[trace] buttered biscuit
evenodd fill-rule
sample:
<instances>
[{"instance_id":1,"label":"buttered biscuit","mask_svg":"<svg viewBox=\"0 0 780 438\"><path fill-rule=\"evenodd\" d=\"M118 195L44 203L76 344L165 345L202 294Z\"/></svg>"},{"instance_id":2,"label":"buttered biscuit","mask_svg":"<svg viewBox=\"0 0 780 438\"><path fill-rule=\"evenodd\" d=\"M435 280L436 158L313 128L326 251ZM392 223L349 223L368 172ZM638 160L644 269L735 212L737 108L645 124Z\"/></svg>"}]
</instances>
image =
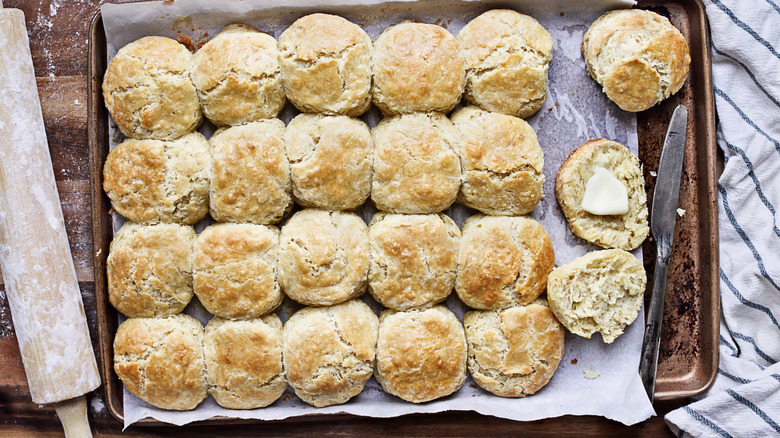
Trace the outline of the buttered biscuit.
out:
<instances>
[{"instance_id":1,"label":"buttered biscuit","mask_svg":"<svg viewBox=\"0 0 780 438\"><path fill-rule=\"evenodd\" d=\"M272 311L279 306L283 298L277 279L277 261L279 234L277 227L252 224L215 224L208 227L198 235L194 243L193 260L193 281L194 291L203 305L210 313L224 318L235 319L256 318Z\"/></svg>"},{"instance_id":2,"label":"buttered biscuit","mask_svg":"<svg viewBox=\"0 0 780 438\"><path fill-rule=\"evenodd\" d=\"M378 322L377 317L366 304L358 300L351 300L331 307L305 308L295 313L285 324L283 336L285 368L290 385L304 402L317 407L323 407L344 403L361 392L367 380L371 377L374 367Z\"/></svg>"},{"instance_id":3,"label":"buttered biscuit","mask_svg":"<svg viewBox=\"0 0 780 438\"><path fill-rule=\"evenodd\" d=\"M558 202L574 234L588 241L606 248L615 248L630 250L637 248L649 234L647 203L644 187L644 178L641 171L639 159L624 146L616 142L605 139L590 140L573 151L560 167L556 180L555 191ZM604 169L623 185L627 199L627 209L624 213L614 214L594 214L583 208L583 201L589 181L599 169Z\"/></svg>"},{"instance_id":4,"label":"buttered biscuit","mask_svg":"<svg viewBox=\"0 0 780 438\"><path fill-rule=\"evenodd\" d=\"M457 35L466 63L467 79L464 97L470 102L488 110L525 118L537 112L543 105L547 97L548 65L551 59L553 43L551 36L534 18L511 10L499 9L487 11L469 22Z\"/></svg>"},{"instance_id":5,"label":"buttered biscuit","mask_svg":"<svg viewBox=\"0 0 780 438\"><path fill-rule=\"evenodd\" d=\"M392 114L428 111L449 112L458 102L464 89L465 79L465 64L456 39L445 29L436 25L407 21L386 29L375 41L373 57L373 101L383 113Z\"/></svg>"},{"instance_id":6,"label":"buttered biscuit","mask_svg":"<svg viewBox=\"0 0 780 438\"><path fill-rule=\"evenodd\" d=\"M315 207L332 210L347 210L356 208L365 202L369 195L371 187L372 157L373 141L368 126L358 119L341 116L328 116L309 114L300 114L291 121L285 130L285 146L289 159L293 193L299 204L308 207Z\"/></svg>"},{"instance_id":7,"label":"buttered biscuit","mask_svg":"<svg viewBox=\"0 0 780 438\"><path fill-rule=\"evenodd\" d=\"M206 373L209 393L220 406L231 409L253 409L268 406L279 398L287 387L284 372L282 354L282 323L278 316L272 314L256 319L233 321L215 317L206 325L204 343Z\"/></svg>"},{"instance_id":8,"label":"buttered biscuit","mask_svg":"<svg viewBox=\"0 0 780 438\"><path fill-rule=\"evenodd\" d=\"M608 97L624 110L638 112L649 108L679 91L687 76L690 62L689 50L684 36L664 17L653 12L636 9L610 11L598 18L584 35L581 48L589 75L599 83Z\"/></svg>"},{"instance_id":9,"label":"buttered biscuit","mask_svg":"<svg viewBox=\"0 0 780 438\"><path fill-rule=\"evenodd\" d=\"M589 338L596 332L600 332L605 343L611 343L635 320L642 304L647 280L642 263L630 253L617 249L591 252L554 270L549 277L547 293L550 307L558 319L569 331L582 337Z\"/></svg>"},{"instance_id":10,"label":"buttered biscuit","mask_svg":"<svg viewBox=\"0 0 780 438\"><path fill-rule=\"evenodd\" d=\"M549 235L538 222L527 216L507 217L475 215L464 221L458 260L458 273L456 283L456 292L463 302L472 308L484 310L498 310L521 304L531 303L544 292L547 282L547 277L554 267L554 252Z\"/></svg>"},{"instance_id":11,"label":"buttered biscuit","mask_svg":"<svg viewBox=\"0 0 780 438\"><path fill-rule=\"evenodd\" d=\"M203 218L208 212L208 199L211 162L207 141L203 135L196 132L172 141L127 139L109 152L103 170L103 187L111 201L113 209L133 222L142 223L175 222L185 224L192 224Z\"/></svg>"},{"instance_id":12,"label":"buttered biscuit","mask_svg":"<svg viewBox=\"0 0 780 438\"><path fill-rule=\"evenodd\" d=\"M521 215L531 213L542 197L543 169L543 154L533 128L523 120L513 116L485 111L473 106L469 106L458 111L452 117L453 123L462 135L461 147L459 151L463 174L463 181L457 200L465 205L491 215Z\"/></svg>"},{"instance_id":13,"label":"buttered biscuit","mask_svg":"<svg viewBox=\"0 0 780 438\"><path fill-rule=\"evenodd\" d=\"M460 231L454 221L444 214L418 215L406 215L388 214L379 212L374 216L369 226L369 234L371 261L369 273L369 291L374 298L386 307L397 310L406 310L412 308L430 307L446 299L454 288L456 274L458 247L461 235Z\"/></svg>"},{"instance_id":14,"label":"buttered biscuit","mask_svg":"<svg viewBox=\"0 0 780 438\"><path fill-rule=\"evenodd\" d=\"M192 227L175 224L141 225L128 222L116 233L111 243L106 263L109 299L112 305L127 317L159 317L179 313L184 309L193 296L191 256L195 233Z\"/></svg>"},{"instance_id":15,"label":"buttered biscuit","mask_svg":"<svg viewBox=\"0 0 780 438\"><path fill-rule=\"evenodd\" d=\"M404 213L409 214L442 212L455 201L461 182L461 167L457 152L461 141L459 132L445 116L439 113L417 113L397 116L384 119L373 129L374 149L373 159L374 171L372 183L371 199L379 210L395 213Z\"/></svg>"},{"instance_id":16,"label":"buttered biscuit","mask_svg":"<svg viewBox=\"0 0 780 438\"><path fill-rule=\"evenodd\" d=\"M301 111L356 116L366 111L370 105L372 41L363 29L339 16L316 13L298 19L280 35L278 44L282 69L282 77L285 91L289 100Z\"/></svg>"},{"instance_id":17,"label":"buttered biscuit","mask_svg":"<svg viewBox=\"0 0 780 438\"><path fill-rule=\"evenodd\" d=\"M172 39L158 36L148 36L135 41L121 48L110 62L103 81L102 88L106 106L117 126L125 136L130 138L172 140L194 131L202 122L202 115L195 87L190 78L190 74L193 55L185 46Z\"/></svg>"},{"instance_id":18,"label":"buttered biscuit","mask_svg":"<svg viewBox=\"0 0 780 438\"><path fill-rule=\"evenodd\" d=\"M207 395L203 342L204 332L200 322L188 315L173 315L162 318L131 318L122 323L117 330L113 343L114 357L114 371L128 390L146 402L161 409L176 410L190 410L195 408Z\"/></svg>"},{"instance_id":19,"label":"buttered biscuit","mask_svg":"<svg viewBox=\"0 0 780 438\"><path fill-rule=\"evenodd\" d=\"M291 185L288 159L285 153L283 136L285 127L283 122L277 118L253 122L243 125L218 130L209 140L212 157L213 173L210 189L210 213L215 220L221 222L249 222L259 224L270 224L278 222L292 207Z\"/></svg>"},{"instance_id":20,"label":"buttered biscuit","mask_svg":"<svg viewBox=\"0 0 780 438\"><path fill-rule=\"evenodd\" d=\"M401 312L386 310L381 313L379 321L379 335L377 340L375 377L385 391L409 402L420 403L447 396L458 390L466 379L467 346L463 327L452 312L443 306L436 306L425 310L412 310Z\"/></svg>"},{"instance_id":21,"label":"buttered biscuit","mask_svg":"<svg viewBox=\"0 0 780 438\"><path fill-rule=\"evenodd\" d=\"M305 305L314 306L325 306L337 304L362 294L365 290L369 265L369 247L367 226L360 217L352 213L339 212L311 209L305 209L294 214L282 228L280 236L279 281L284 292L291 298Z\"/></svg>"},{"instance_id":22,"label":"buttered biscuit","mask_svg":"<svg viewBox=\"0 0 780 438\"><path fill-rule=\"evenodd\" d=\"M524 397L535 393L548 383L554 374L563 355L565 331L547 305L546 301L540 299L530 304L512 307L499 311L473 311L465 314L464 324L468 346L468 366L470 374L478 385L496 395L504 397Z\"/></svg>"}]
</instances>

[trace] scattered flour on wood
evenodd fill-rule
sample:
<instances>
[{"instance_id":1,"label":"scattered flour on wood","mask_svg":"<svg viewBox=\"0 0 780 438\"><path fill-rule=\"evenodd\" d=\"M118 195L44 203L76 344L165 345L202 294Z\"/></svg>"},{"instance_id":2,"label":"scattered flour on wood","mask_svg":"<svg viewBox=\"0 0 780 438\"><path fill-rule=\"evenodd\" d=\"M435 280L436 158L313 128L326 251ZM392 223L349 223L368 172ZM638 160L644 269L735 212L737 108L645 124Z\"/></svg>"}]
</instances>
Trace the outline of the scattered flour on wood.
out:
<instances>
[{"instance_id":1,"label":"scattered flour on wood","mask_svg":"<svg viewBox=\"0 0 780 438\"><path fill-rule=\"evenodd\" d=\"M104 403L100 397L96 395L90 401L90 406L93 412L98 413L99 413L105 410L105 405Z\"/></svg>"}]
</instances>

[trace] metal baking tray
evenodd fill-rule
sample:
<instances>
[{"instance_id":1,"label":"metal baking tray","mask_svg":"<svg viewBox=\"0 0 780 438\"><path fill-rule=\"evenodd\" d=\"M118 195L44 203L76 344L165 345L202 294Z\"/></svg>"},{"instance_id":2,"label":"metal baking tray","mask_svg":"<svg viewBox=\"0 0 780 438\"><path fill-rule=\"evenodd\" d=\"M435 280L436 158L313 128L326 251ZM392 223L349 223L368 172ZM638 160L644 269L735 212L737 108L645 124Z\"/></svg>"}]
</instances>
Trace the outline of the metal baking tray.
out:
<instances>
[{"instance_id":1,"label":"metal baking tray","mask_svg":"<svg viewBox=\"0 0 780 438\"><path fill-rule=\"evenodd\" d=\"M717 371L720 304L716 183L721 166L715 136L715 120L708 24L701 0L640 0L637 7L651 10L667 17L679 28L688 41L692 60L688 79L679 92L668 100L637 115L640 160L643 164L648 199L652 200L656 172L665 133L674 107L681 103L689 109L688 133L681 185L680 206L687 212L679 219L675 233L675 245L670 263L655 396L657 400L679 399L701 393L709 387ZM109 149L108 113L103 103L101 85L107 65L107 48L101 16L99 11L92 20L89 35L89 63L88 130L92 211L95 291L99 332L99 363L108 411L119 421L123 421L123 387L113 370L113 338L118 325L117 312L109 303L107 293L106 260L112 235L111 205L102 188L103 165ZM644 261L649 280L645 298L649 302L655 258L655 244L649 240L643 245ZM155 420L145 419L140 424L160 424Z\"/></svg>"}]
</instances>

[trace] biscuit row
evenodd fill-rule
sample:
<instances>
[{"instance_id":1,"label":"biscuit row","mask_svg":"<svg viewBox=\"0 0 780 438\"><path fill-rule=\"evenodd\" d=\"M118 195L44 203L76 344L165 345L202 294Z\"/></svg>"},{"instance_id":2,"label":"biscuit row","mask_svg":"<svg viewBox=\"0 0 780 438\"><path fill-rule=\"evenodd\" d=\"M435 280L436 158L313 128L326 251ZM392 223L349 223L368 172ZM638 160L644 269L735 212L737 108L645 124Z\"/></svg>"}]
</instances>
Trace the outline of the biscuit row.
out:
<instances>
[{"instance_id":1,"label":"biscuit row","mask_svg":"<svg viewBox=\"0 0 780 438\"><path fill-rule=\"evenodd\" d=\"M300 18L281 34L278 42L271 36L246 25L230 24L193 54L183 45L164 37L145 37L121 48L108 67L103 83L104 102L120 130L129 138L175 139L196 129L205 116L217 126L235 125L277 116L287 99L303 112L356 116L368 109L371 100L386 114L451 110L463 95L468 102L489 110L525 118L536 112L546 100L548 67L554 42L547 31L531 17L509 10L490 10L472 20L455 37L439 26L409 21L388 28L373 42L359 26L335 15L313 14ZM607 96L626 111L644 111L678 91L686 79L691 59L685 37L664 17L646 10L619 10L606 13L592 24L582 39L582 53L588 73L601 85Z\"/></svg>"},{"instance_id":2,"label":"biscuit row","mask_svg":"<svg viewBox=\"0 0 780 438\"><path fill-rule=\"evenodd\" d=\"M338 16L317 13L301 17L281 34L278 42L271 36L246 25L230 24L193 54L183 45L164 37L144 37L120 49L109 65L102 85L106 105L121 132L129 138L151 138L172 140L195 130L205 116L217 126L232 126L277 116L288 98L301 112L356 116L367 110L372 100L386 115L418 112L448 112L459 102L465 90L466 100L489 110L525 118L536 112L546 100L547 71L552 49L552 40L548 32L533 18L508 10L492 10L474 19L461 30L457 38L440 26L416 22L404 22L387 29L373 42L360 27Z\"/></svg>"},{"instance_id":3,"label":"biscuit row","mask_svg":"<svg viewBox=\"0 0 780 438\"><path fill-rule=\"evenodd\" d=\"M424 215L402 215L377 213L368 226L354 213L304 209L293 215L279 231L276 227L252 224L213 224L196 236L192 227L175 224L142 225L127 223L117 232L111 244L107 260L108 290L110 303L127 317L161 317L181 312L195 294L210 313L228 319L255 318L276 310L285 295L306 306L331 306L359 296L367 290L383 306L397 310L430 307L445 300L453 289L464 303L475 309L495 310L532 302L543 293L554 264L554 252L550 238L542 226L530 217L500 217L476 215L464 221L462 232L450 218L442 214Z\"/></svg>"},{"instance_id":4,"label":"biscuit row","mask_svg":"<svg viewBox=\"0 0 780 438\"><path fill-rule=\"evenodd\" d=\"M352 210L364 203L369 196L378 209L392 213L423 214L443 211L457 201L488 214L519 215L530 213L542 197L543 154L535 133L528 123L517 117L485 111L471 105L458 111L449 119L441 113L414 113L385 118L372 131L361 120L344 116L300 114L286 126L278 119L268 119L217 130L208 141L199 133L192 133L175 140L126 140L110 151L105 164L103 186L116 212L137 223L195 223L208 213L219 222L277 223L290 211L294 199L301 206L337 210Z\"/></svg>"},{"instance_id":5,"label":"biscuit row","mask_svg":"<svg viewBox=\"0 0 780 438\"><path fill-rule=\"evenodd\" d=\"M533 394L550 381L563 355L564 331L544 300L499 311L472 311L465 315L463 324L443 306L405 311L386 310L378 317L363 301L352 300L334 306L304 308L292 315L284 325L275 314L256 319L232 321L214 317L205 328L191 316L176 315L160 318L130 318L120 325L114 340L114 370L131 392L152 405L165 409L192 410L210 394L219 405L232 409L254 409L270 405L281 396L289 384L301 400L313 406L322 407L345 403L360 393L373 374L385 392L415 404L430 401L455 393L465 381L467 368L477 384L494 394L505 397L522 397Z\"/></svg>"}]
</instances>

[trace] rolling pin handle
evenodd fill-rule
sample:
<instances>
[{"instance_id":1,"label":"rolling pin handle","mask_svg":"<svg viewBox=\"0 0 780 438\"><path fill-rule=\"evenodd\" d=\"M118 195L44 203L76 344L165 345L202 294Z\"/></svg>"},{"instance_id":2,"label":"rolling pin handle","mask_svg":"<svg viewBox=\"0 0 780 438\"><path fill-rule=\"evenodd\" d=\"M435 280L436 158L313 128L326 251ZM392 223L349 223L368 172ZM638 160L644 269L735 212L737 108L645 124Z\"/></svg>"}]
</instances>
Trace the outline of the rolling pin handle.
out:
<instances>
[{"instance_id":1,"label":"rolling pin handle","mask_svg":"<svg viewBox=\"0 0 780 438\"><path fill-rule=\"evenodd\" d=\"M87 411L86 396L83 395L78 397L60 402L54 404L56 412L63 426L66 438L93 438L87 416Z\"/></svg>"}]
</instances>

